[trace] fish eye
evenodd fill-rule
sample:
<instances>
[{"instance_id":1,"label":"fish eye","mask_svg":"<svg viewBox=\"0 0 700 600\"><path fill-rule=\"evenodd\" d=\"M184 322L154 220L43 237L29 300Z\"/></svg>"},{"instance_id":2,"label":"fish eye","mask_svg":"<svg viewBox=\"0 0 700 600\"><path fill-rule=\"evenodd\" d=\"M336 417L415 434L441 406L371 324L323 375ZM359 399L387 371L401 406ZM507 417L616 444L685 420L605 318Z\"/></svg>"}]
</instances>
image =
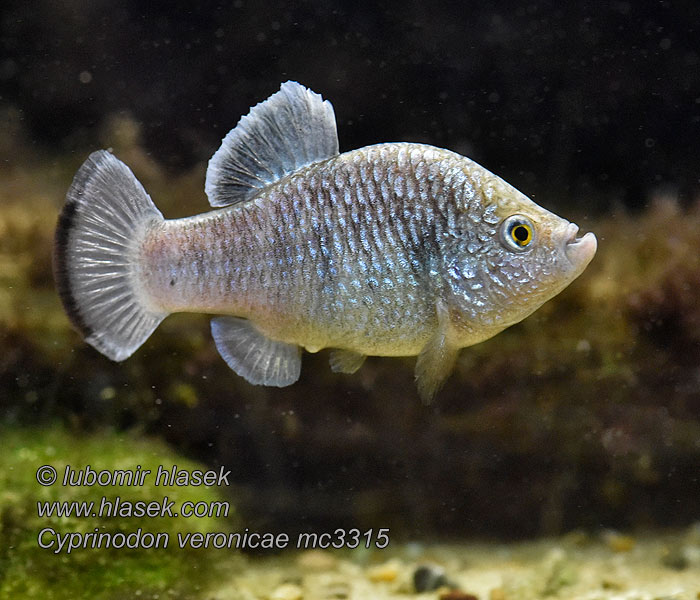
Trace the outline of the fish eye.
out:
<instances>
[{"instance_id":1,"label":"fish eye","mask_svg":"<svg viewBox=\"0 0 700 600\"><path fill-rule=\"evenodd\" d=\"M525 250L531 245L534 240L535 231L532 223L528 218L521 215L512 215L504 220L501 226L500 233L500 237L501 241L505 247L511 250L520 252Z\"/></svg>"}]
</instances>

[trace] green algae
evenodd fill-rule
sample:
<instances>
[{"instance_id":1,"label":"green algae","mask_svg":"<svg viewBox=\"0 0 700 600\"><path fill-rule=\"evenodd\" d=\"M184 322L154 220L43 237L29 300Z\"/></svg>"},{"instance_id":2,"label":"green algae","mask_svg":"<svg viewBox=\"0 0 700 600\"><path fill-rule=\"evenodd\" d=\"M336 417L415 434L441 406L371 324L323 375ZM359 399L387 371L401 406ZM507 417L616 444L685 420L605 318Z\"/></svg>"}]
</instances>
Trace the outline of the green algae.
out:
<instances>
[{"instance_id":1,"label":"green algae","mask_svg":"<svg viewBox=\"0 0 700 600\"><path fill-rule=\"evenodd\" d=\"M234 563L230 553L200 549L179 549L177 542L177 532L229 531L236 517L232 509L228 519L208 517L192 518L160 516L152 517L96 516L87 518L72 516L39 517L37 502L76 502L93 501L98 505L103 495L112 502L116 496L133 502L161 500L165 495L179 507L185 500L210 503L223 501L222 490L212 487L155 487L155 477L145 477L143 486L73 487L60 485L60 477L67 465L79 470L89 464L94 470L136 469L137 465L155 474L159 466L191 470L202 467L173 453L159 442L104 430L87 437L54 427L50 429L17 429L0 431L3 449L0 461L0 598L44 598L48 600L106 599L134 597L147 598L198 598L204 583L216 575L218 560L225 558ZM78 548L69 553L39 548L38 535L46 527L62 533L75 532L83 534L94 531L128 534L141 528L144 532L165 533L170 537L168 548ZM37 484L36 471L43 465L52 465L59 472L59 483L45 487Z\"/></svg>"}]
</instances>

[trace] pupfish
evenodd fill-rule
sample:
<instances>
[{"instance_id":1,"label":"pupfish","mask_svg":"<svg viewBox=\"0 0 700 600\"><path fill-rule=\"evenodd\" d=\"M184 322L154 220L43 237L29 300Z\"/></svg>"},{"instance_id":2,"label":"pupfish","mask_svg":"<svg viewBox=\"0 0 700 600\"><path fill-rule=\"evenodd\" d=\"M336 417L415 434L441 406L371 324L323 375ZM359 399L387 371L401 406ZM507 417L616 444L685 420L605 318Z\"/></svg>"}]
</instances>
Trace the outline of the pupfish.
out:
<instances>
[{"instance_id":1,"label":"pupfish","mask_svg":"<svg viewBox=\"0 0 700 600\"><path fill-rule=\"evenodd\" d=\"M165 220L131 170L108 151L93 152L75 175L56 227L54 261L55 280L67 314L86 341L112 360L121 361L134 354L166 316L177 311L212 313L211 332L220 355L236 373L252 384L286 387L299 379L303 348L311 353L330 347L330 365L334 372L354 373L368 356L417 356L415 375L420 396L429 402L453 369L459 349L481 342L528 316L579 276L594 256L598 244L592 232L579 237L577 226L539 206L519 191L472 160L448 150L417 143L380 143L340 154L333 108L328 100L291 80L265 101L252 108L227 135L207 166L205 190L213 211L186 218Z\"/></svg>"}]
</instances>

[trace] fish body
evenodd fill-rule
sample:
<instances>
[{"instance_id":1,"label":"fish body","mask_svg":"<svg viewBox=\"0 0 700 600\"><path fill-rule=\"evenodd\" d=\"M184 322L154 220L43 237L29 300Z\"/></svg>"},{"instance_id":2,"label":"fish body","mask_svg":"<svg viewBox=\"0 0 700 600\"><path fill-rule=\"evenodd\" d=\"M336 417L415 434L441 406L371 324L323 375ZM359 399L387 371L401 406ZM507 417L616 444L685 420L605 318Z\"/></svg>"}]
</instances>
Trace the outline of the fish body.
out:
<instances>
[{"instance_id":1,"label":"fish body","mask_svg":"<svg viewBox=\"0 0 700 600\"><path fill-rule=\"evenodd\" d=\"M408 143L379 144L339 154L331 104L296 83L288 82L267 101L256 106L227 137L209 164L205 189L215 210L185 219L165 220L127 167L107 152L94 153L77 174L58 225L56 243L56 277L67 312L89 343L118 361L134 352L164 317L173 312L202 312L220 315L211 321L216 346L231 368L254 384L289 385L299 377L301 347L312 352L332 347L331 366L335 371L354 372L367 356L418 356L416 372L421 397L430 400L451 370L459 349L482 341L526 317L577 277L596 253L593 233L577 239L577 227L540 207L510 185L466 157L432 146Z\"/></svg>"},{"instance_id":2,"label":"fish body","mask_svg":"<svg viewBox=\"0 0 700 600\"><path fill-rule=\"evenodd\" d=\"M172 312L189 311L238 315L254 322L268 336L315 351L327 347L338 347L366 354L390 356L417 355L436 326L435 301L446 294L438 263L444 241L449 239L450 223L457 220L455 197L469 182L461 157L450 152L416 144L383 144L349 152L301 169L270 186L252 201L194 217L165 222L144 240L141 281L154 303Z\"/></svg>"}]
</instances>

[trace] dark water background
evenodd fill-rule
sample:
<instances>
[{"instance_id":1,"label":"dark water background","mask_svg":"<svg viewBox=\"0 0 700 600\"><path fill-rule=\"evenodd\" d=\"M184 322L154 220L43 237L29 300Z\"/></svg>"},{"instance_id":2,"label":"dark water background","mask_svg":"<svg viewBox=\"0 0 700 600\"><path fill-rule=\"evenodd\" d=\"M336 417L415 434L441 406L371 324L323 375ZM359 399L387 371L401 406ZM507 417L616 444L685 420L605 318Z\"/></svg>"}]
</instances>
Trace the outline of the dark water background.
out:
<instances>
[{"instance_id":1,"label":"dark water background","mask_svg":"<svg viewBox=\"0 0 700 600\"><path fill-rule=\"evenodd\" d=\"M407 535L537 535L575 528L684 525L700 518L700 300L700 210L691 211L700 190L700 2L252 2L37 1L5 0L0 7L0 109L10 108L23 127L29 149L0 146L5 168L17 168L16 157L30 154L54 165L50 206L57 213L75 167L105 140L105 124L113 115L136 120L143 148L159 167L148 188L159 206L195 188L199 204L181 214L204 210L202 169L222 138L246 111L292 78L331 100L337 116L341 151L384 141L420 141L468 155L554 211L595 227L601 250L586 274L556 301L494 340L463 352L459 367L434 406L422 407L414 391L411 360L371 359L355 377L331 375L325 353L304 356L301 382L283 391L251 387L231 373L214 351L205 317L171 317L136 355L121 365L109 362L70 333L50 280L52 213L42 227L31 225L26 240L0 240L0 249L31 262L24 289L10 278L18 300L1 340L0 383L2 421L15 425L63 421L79 432L107 426L165 437L177 450L210 464L231 466L236 482L235 498L252 527L258 521L285 530L338 526L388 526Z\"/></svg>"},{"instance_id":2,"label":"dark water background","mask_svg":"<svg viewBox=\"0 0 700 600\"><path fill-rule=\"evenodd\" d=\"M700 4L690 1L598 2L281 2L277 1L185 2L8 0L0 10L0 96L19 108L37 144L78 152L96 146L96 127L106 115L125 110L143 124L146 146L158 159L175 171L209 157L221 138L253 104L267 97L286 79L298 80L334 102L342 151L382 141L423 141L466 153L529 194L548 193L562 204L584 202L596 210L606 210L601 196L619 198L632 207L645 204L650 188L671 184L686 195L698 188L700 121Z\"/></svg>"}]
</instances>

